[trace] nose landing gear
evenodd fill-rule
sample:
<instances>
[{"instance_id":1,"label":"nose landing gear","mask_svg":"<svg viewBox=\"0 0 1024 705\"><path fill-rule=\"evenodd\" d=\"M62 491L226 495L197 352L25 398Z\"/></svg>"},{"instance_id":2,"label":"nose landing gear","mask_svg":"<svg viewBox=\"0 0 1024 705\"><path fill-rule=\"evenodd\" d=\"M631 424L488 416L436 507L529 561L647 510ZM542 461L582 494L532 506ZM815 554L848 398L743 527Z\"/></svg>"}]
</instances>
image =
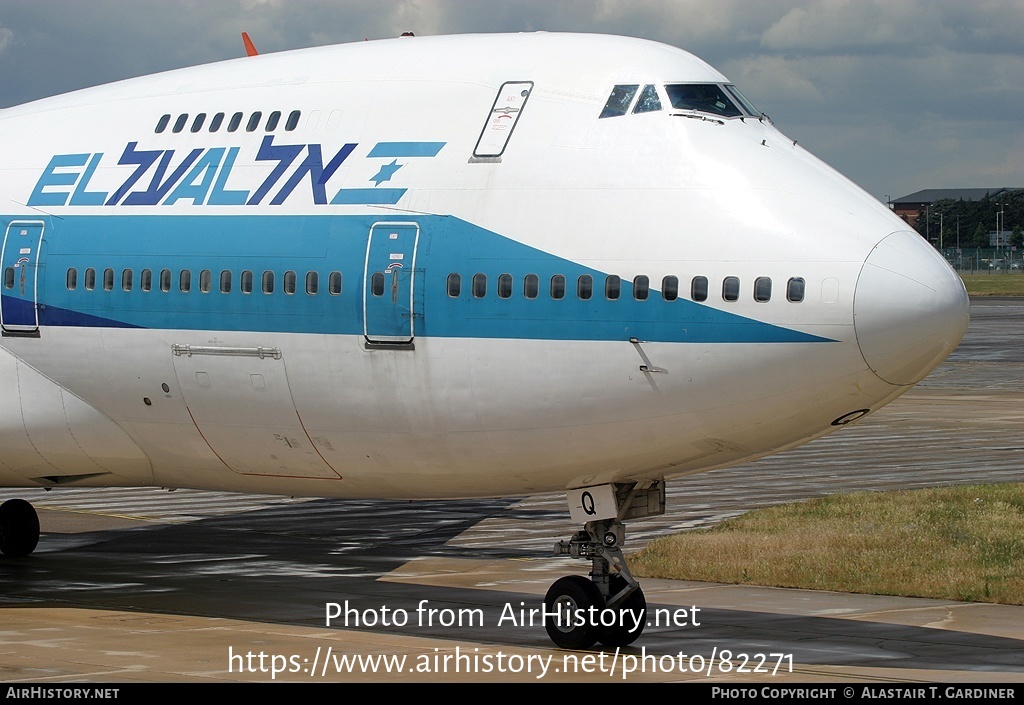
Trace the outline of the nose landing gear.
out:
<instances>
[{"instance_id":1,"label":"nose landing gear","mask_svg":"<svg viewBox=\"0 0 1024 705\"><path fill-rule=\"evenodd\" d=\"M598 642L609 647L626 646L638 639L646 625L646 601L641 588L630 572L621 549L626 534L622 520L664 514L665 491L663 482L649 482L642 484L619 484L573 490L568 493L571 513L574 519L585 518L584 530L555 545L555 554L592 560L590 579L580 576L566 576L553 583L545 597L545 629L552 641L561 648L586 649Z\"/></svg>"}]
</instances>

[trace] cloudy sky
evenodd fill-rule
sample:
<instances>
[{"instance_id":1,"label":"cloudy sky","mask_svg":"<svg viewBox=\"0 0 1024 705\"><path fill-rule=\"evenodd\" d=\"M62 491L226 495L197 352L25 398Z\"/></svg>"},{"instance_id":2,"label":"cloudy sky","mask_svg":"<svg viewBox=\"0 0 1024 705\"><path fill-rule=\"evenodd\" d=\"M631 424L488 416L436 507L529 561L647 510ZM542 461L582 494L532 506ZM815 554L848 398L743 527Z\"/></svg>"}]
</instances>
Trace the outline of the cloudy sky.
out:
<instances>
[{"instance_id":1,"label":"cloudy sky","mask_svg":"<svg viewBox=\"0 0 1024 705\"><path fill-rule=\"evenodd\" d=\"M419 35L475 32L560 31L614 33L654 39L690 50L723 72L785 132L879 198L898 197L926 188L1024 186L1024 2L1017 0L605 0L0 0L0 107L131 76L236 57L243 53L239 32L247 30L262 53L317 45L393 37L408 29Z\"/></svg>"}]
</instances>

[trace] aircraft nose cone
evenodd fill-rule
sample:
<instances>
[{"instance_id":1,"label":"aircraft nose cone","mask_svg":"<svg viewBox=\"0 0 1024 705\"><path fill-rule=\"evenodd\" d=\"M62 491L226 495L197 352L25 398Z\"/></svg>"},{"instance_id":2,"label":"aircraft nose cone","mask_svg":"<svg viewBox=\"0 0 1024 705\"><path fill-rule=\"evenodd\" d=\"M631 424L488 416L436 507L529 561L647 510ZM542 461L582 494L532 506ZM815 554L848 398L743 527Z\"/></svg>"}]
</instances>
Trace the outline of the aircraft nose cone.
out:
<instances>
[{"instance_id":1,"label":"aircraft nose cone","mask_svg":"<svg viewBox=\"0 0 1024 705\"><path fill-rule=\"evenodd\" d=\"M866 259L857 284L854 303L854 318L856 337L862 354L869 367L879 378L893 385L911 385L921 380L956 348L966 331L969 318L969 301L962 281L937 251L915 232L903 231L891 234L880 241Z\"/></svg>"}]
</instances>

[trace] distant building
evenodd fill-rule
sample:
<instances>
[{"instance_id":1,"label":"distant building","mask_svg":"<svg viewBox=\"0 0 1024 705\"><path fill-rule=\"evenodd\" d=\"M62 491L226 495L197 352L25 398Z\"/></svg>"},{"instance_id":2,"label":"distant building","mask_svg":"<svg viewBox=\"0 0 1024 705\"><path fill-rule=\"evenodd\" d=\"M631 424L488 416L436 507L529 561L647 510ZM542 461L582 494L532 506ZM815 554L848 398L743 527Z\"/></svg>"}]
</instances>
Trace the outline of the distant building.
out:
<instances>
[{"instance_id":1,"label":"distant building","mask_svg":"<svg viewBox=\"0 0 1024 705\"><path fill-rule=\"evenodd\" d=\"M951 200L978 201L986 197L996 198L1005 193L1022 189L1016 188L1001 187L997 188L930 189L926 189L890 201L890 205L894 212L912 226L916 226L917 220L930 204L940 200Z\"/></svg>"},{"instance_id":2,"label":"distant building","mask_svg":"<svg viewBox=\"0 0 1024 705\"><path fill-rule=\"evenodd\" d=\"M1012 231L1006 230L999 232L993 230L988 233L990 247L1006 247L1010 246L1012 235Z\"/></svg>"}]
</instances>

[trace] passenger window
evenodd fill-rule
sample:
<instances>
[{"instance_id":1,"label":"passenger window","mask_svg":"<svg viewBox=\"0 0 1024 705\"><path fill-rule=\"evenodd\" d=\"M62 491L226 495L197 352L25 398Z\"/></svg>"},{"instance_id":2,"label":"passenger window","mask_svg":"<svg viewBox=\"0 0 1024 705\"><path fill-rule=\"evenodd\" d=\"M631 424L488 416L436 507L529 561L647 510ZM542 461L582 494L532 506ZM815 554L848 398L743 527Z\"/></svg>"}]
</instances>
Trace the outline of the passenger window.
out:
<instances>
[{"instance_id":1,"label":"passenger window","mask_svg":"<svg viewBox=\"0 0 1024 705\"><path fill-rule=\"evenodd\" d=\"M552 299L559 300L564 298L565 294L565 276L558 274L560 275L552 275L550 283L550 295Z\"/></svg>"},{"instance_id":2,"label":"passenger window","mask_svg":"<svg viewBox=\"0 0 1024 705\"><path fill-rule=\"evenodd\" d=\"M179 290L183 293L189 293L191 288L191 271L187 269L180 271L179 280Z\"/></svg>"},{"instance_id":3,"label":"passenger window","mask_svg":"<svg viewBox=\"0 0 1024 705\"><path fill-rule=\"evenodd\" d=\"M787 299L791 302L802 302L805 294L805 280L802 278L791 278L788 283L787 288Z\"/></svg>"},{"instance_id":4,"label":"passenger window","mask_svg":"<svg viewBox=\"0 0 1024 705\"><path fill-rule=\"evenodd\" d=\"M152 270L148 269L143 269L140 274L140 287L143 291L147 292L151 291L152 285Z\"/></svg>"},{"instance_id":5,"label":"passenger window","mask_svg":"<svg viewBox=\"0 0 1024 705\"><path fill-rule=\"evenodd\" d=\"M524 279L524 297L528 299L536 299L539 294L539 277L535 274L528 274Z\"/></svg>"},{"instance_id":6,"label":"passenger window","mask_svg":"<svg viewBox=\"0 0 1024 705\"><path fill-rule=\"evenodd\" d=\"M283 287L285 295L293 295L296 290L296 285L297 279L295 271L287 270L284 275L284 280ZM383 278L383 273L381 273L381 277Z\"/></svg>"},{"instance_id":7,"label":"passenger window","mask_svg":"<svg viewBox=\"0 0 1024 705\"><path fill-rule=\"evenodd\" d=\"M130 269L124 269L122 273L122 289L125 291L131 291L133 284L133 271Z\"/></svg>"},{"instance_id":8,"label":"passenger window","mask_svg":"<svg viewBox=\"0 0 1024 705\"><path fill-rule=\"evenodd\" d=\"M580 300L588 300L592 298L593 292L593 280L591 275L582 275L578 278L577 285L577 295Z\"/></svg>"},{"instance_id":9,"label":"passenger window","mask_svg":"<svg viewBox=\"0 0 1024 705\"><path fill-rule=\"evenodd\" d=\"M166 129L169 123L171 115L165 113L159 120L155 129L155 132L158 134L163 133Z\"/></svg>"},{"instance_id":10,"label":"passenger window","mask_svg":"<svg viewBox=\"0 0 1024 705\"><path fill-rule=\"evenodd\" d=\"M281 115L281 111L274 111L269 115L265 131L270 132L274 131L277 127L279 123Z\"/></svg>"},{"instance_id":11,"label":"passenger window","mask_svg":"<svg viewBox=\"0 0 1024 705\"><path fill-rule=\"evenodd\" d=\"M722 297L726 301L733 302L739 300L739 291L740 285L738 277L726 277L723 281Z\"/></svg>"},{"instance_id":12,"label":"passenger window","mask_svg":"<svg viewBox=\"0 0 1024 705\"><path fill-rule=\"evenodd\" d=\"M646 300L649 295L649 278L645 275L638 275L633 282L633 295L636 300Z\"/></svg>"},{"instance_id":13,"label":"passenger window","mask_svg":"<svg viewBox=\"0 0 1024 705\"><path fill-rule=\"evenodd\" d=\"M708 296L708 278L701 276L697 276L692 279L691 286L691 299L696 302L702 302L707 300Z\"/></svg>"},{"instance_id":14,"label":"passenger window","mask_svg":"<svg viewBox=\"0 0 1024 705\"><path fill-rule=\"evenodd\" d=\"M662 283L662 295L665 301L672 301L678 299L678 277L669 275L664 277Z\"/></svg>"},{"instance_id":15,"label":"passenger window","mask_svg":"<svg viewBox=\"0 0 1024 705\"><path fill-rule=\"evenodd\" d=\"M227 127L228 132L233 132L237 131L240 125L243 118L243 112L235 112L232 116L229 122L228 129Z\"/></svg>"},{"instance_id":16,"label":"passenger window","mask_svg":"<svg viewBox=\"0 0 1024 705\"><path fill-rule=\"evenodd\" d=\"M96 270L92 268L87 268L85 272L85 288L88 290L92 290L95 288L96 280Z\"/></svg>"},{"instance_id":17,"label":"passenger window","mask_svg":"<svg viewBox=\"0 0 1024 705\"><path fill-rule=\"evenodd\" d=\"M311 271L306 274L305 285L307 295L316 295L318 292L319 283L318 278L318 273L314 271Z\"/></svg>"},{"instance_id":18,"label":"passenger window","mask_svg":"<svg viewBox=\"0 0 1024 705\"><path fill-rule=\"evenodd\" d=\"M199 289L201 293L210 293L212 282L212 272L209 270L201 270L199 278Z\"/></svg>"},{"instance_id":19,"label":"passenger window","mask_svg":"<svg viewBox=\"0 0 1024 705\"><path fill-rule=\"evenodd\" d=\"M656 111L660 111L662 107L657 90L654 85L648 85L644 86L633 112L635 114Z\"/></svg>"},{"instance_id":20,"label":"passenger window","mask_svg":"<svg viewBox=\"0 0 1024 705\"><path fill-rule=\"evenodd\" d=\"M262 273L262 291L266 294L273 294L275 287L275 276L273 271L267 270Z\"/></svg>"},{"instance_id":21,"label":"passenger window","mask_svg":"<svg viewBox=\"0 0 1024 705\"><path fill-rule=\"evenodd\" d=\"M297 110L290 112L285 127L286 131L294 131L298 124L300 118L301 112Z\"/></svg>"},{"instance_id":22,"label":"passenger window","mask_svg":"<svg viewBox=\"0 0 1024 705\"><path fill-rule=\"evenodd\" d=\"M625 115L640 85L637 84L633 85L615 85L599 117L600 118L605 118Z\"/></svg>"},{"instance_id":23,"label":"passenger window","mask_svg":"<svg viewBox=\"0 0 1024 705\"><path fill-rule=\"evenodd\" d=\"M103 286L104 290L109 291L113 290L114 282L114 270L110 268L104 269L103 278Z\"/></svg>"},{"instance_id":24,"label":"passenger window","mask_svg":"<svg viewBox=\"0 0 1024 705\"><path fill-rule=\"evenodd\" d=\"M262 119L262 111L255 111L251 116L246 126L246 132L254 132L258 127Z\"/></svg>"},{"instance_id":25,"label":"passenger window","mask_svg":"<svg viewBox=\"0 0 1024 705\"><path fill-rule=\"evenodd\" d=\"M760 302L767 302L771 299L772 283L770 277L759 277L755 279L754 286L754 300Z\"/></svg>"},{"instance_id":26,"label":"passenger window","mask_svg":"<svg viewBox=\"0 0 1024 705\"><path fill-rule=\"evenodd\" d=\"M169 292L171 287L171 271L168 269L163 269L160 273L160 288L162 292Z\"/></svg>"},{"instance_id":27,"label":"passenger window","mask_svg":"<svg viewBox=\"0 0 1024 705\"><path fill-rule=\"evenodd\" d=\"M512 291L512 287L513 279L511 275L506 273L499 276L497 284L497 294L499 298L506 299L510 298Z\"/></svg>"},{"instance_id":28,"label":"passenger window","mask_svg":"<svg viewBox=\"0 0 1024 705\"><path fill-rule=\"evenodd\" d=\"M222 125L225 115L223 112L219 112L213 117L209 126L209 132L213 133L218 131Z\"/></svg>"},{"instance_id":29,"label":"passenger window","mask_svg":"<svg viewBox=\"0 0 1024 705\"><path fill-rule=\"evenodd\" d=\"M461 294L461 275L454 273L450 273L447 279L447 294L449 297L456 298Z\"/></svg>"},{"instance_id":30,"label":"passenger window","mask_svg":"<svg viewBox=\"0 0 1024 705\"><path fill-rule=\"evenodd\" d=\"M335 296L340 295L342 290L342 274L338 271L332 271L329 276L329 294Z\"/></svg>"},{"instance_id":31,"label":"passenger window","mask_svg":"<svg viewBox=\"0 0 1024 705\"><path fill-rule=\"evenodd\" d=\"M251 294L253 287L253 279L254 279L252 271L248 270L242 270L240 277L240 291L244 294Z\"/></svg>"},{"instance_id":32,"label":"passenger window","mask_svg":"<svg viewBox=\"0 0 1024 705\"><path fill-rule=\"evenodd\" d=\"M232 274L230 270L223 270L220 274L220 292L226 294L231 292L232 286Z\"/></svg>"},{"instance_id":33,"label":"passenger window","mask_svg":"<svg viewBox=\"0 0 1024 705\"><path fill-rule=\"evenodd\" d=\"M475 298L482 298L486 296L487 283L486 280L486 274L478 273L474 275L472 282L472 293Z\"/></svg>"},{"instance_id":34,"label":"passenger window","mask_svg":"<svg viewBox=\"0 0 1024 705\"><path fill-rule=\"evenodd\" d=\"M616 300L620 297L621 287L621 280L619 276L615 275L607 275L605 283L605 295L607 300Z\"/></svg>"},{"instance_id":35,"label":"passenger window","mask_svg":"<svg viewBox=\"0 0 1024 705\"><path fill-rule=\"evenodd\" d=\"M207 116L206 113L201 113L195 116L191 129L190 127L192 133L197 133L201 130Z\"/></svg>"},{"instance_id":36,"label":"passenger window","mask_svg":"<svg viewBox=\"0 0 1024 705\"><path fill-rule=\"evenodd\" d=\"M15 282L15 273L14 268L9 266L5 269L4 276L4 285L6 289L13 289Z\"/></svg>"},{"instance_id":37,"label":"passenger window","mask_svg":"<svg viewBox=\"0 0 1024 705\"><path fill-rule=\"evenodd\" d=\"M66 285L68 290L75 290L77 286L77 269L73 268L69 268L67 271L66 280Z\"/></svg>"},{"instance_id":38,"label":"passenger window","mask_svg":"<svg viewBox=\"0 0 1024 705\"><path fill-rule=\"evenodd\" d=\"M383 272L373 272L371 279L371 294L376 297L382 296L384 292L385 278Z\"/></svg>"}]
</instances>

